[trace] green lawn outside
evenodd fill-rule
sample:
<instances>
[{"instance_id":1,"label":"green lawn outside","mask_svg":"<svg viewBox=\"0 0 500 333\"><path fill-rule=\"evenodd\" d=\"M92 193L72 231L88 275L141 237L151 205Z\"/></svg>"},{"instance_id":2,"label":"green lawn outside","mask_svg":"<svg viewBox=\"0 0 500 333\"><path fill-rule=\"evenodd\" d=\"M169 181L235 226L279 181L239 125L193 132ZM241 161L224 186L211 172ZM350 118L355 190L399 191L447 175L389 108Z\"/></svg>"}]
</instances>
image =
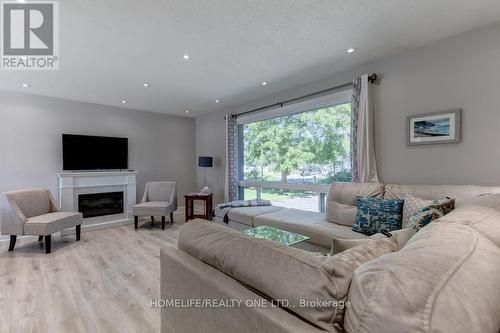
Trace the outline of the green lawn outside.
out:
<instances>
[{"instance_id":1,"label":"green lawn outside","mask_svg":"<svg viewBox=\"0 0 500 333\"><path fill-rule=\"evenodd\" d=\"M308 198L314 196L313 192L299 191L292 191L294 192L286 191L281 191L274 189L262 189L261 199L273 201L282 200L299 197L304 198ZM244 188L244 199L248 200L257 199L257 193L256 189L252 188Z\"/></svg>"}]
</instances>

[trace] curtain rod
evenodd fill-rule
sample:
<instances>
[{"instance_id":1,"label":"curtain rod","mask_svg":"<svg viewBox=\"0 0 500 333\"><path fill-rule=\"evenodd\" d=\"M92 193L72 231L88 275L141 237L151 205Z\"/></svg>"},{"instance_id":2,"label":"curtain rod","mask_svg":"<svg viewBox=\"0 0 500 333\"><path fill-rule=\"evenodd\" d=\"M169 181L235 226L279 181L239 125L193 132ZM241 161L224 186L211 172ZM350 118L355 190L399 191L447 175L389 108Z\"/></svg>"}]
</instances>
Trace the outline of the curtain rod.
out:
<instances>
[{"instance_id":1,"label":"curtain rod","mask_svg":"<svg viewBox=\"0 0 500 333\"><path fill-rule=\"evenodd\" d=\"M285 104L296 102L301 100L310 98L315 96L324 94L328 92L337 90L354 85L350 82L336 86L319 91L291 99L281 102L272 104L247 111L240 113L232 115L235 116L240 116L256 112L265 110L270 108L281 107ZM368 80L370 83L374 83L378 78L377 74L373 73L373 74L369 75Z\"/></svg>"}]
</instances>

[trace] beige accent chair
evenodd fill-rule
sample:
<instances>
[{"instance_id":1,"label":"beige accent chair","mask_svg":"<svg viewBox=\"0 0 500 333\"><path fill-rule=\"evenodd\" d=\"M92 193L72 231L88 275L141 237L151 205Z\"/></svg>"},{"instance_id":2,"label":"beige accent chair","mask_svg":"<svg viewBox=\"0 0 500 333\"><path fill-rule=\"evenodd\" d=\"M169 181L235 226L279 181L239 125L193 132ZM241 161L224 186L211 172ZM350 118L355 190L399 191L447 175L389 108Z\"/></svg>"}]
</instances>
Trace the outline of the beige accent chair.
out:
<instances>
[{"instance_id":1,"label":"beige accent chair","mask_svg":"<svg viewBox=\"0 0 500 333\"><path fill-rule=\"evenodd\" d=\"M172 225L173 223L173 213L177 208L177 203L176 182L163 181L159 182L151 182L147 183L143 197L140 203L134 206L133 209L134 221L135 229L138 229L139 216L151 216L151 225L154 225L154 216L161 216L162 220L162 229L165 229L165 216L169 214Z\"/></svg>"},{"instance_id":2,"label":"beige accent chair","mask_svg":"<svg viewBox=\"0 0 500 333\"><path fill-rule=\"evenodd\" d=\"M49 190L45 189L28 189L2 193L0 200L0 234L5 235L10 235L10 242L9 251L13 251L16 241L18 235L38 235L40 242L45 235L45 248L48 255L51 251L51 234L72 227L76 227L76 241L80 240L81 225L83 221L83 217L81 213L66 212L61 212L58 208L56 203Z\"/></svg>"}]
</instances>

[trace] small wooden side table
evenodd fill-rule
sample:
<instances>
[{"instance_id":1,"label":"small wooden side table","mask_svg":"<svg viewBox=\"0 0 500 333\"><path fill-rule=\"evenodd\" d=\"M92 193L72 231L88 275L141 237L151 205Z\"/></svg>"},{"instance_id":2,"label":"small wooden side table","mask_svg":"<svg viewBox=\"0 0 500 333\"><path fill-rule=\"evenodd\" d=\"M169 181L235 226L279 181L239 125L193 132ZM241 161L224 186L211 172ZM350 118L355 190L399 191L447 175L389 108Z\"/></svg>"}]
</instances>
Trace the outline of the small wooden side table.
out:
<instances>
[{"instance_id":1,"label":"small wooden side table","mask_svg":"<svg viewBox=\"0 0 500 333\"><path fill-rule=\"evenodd\" d=\"M212 216L213 194L211 193L206 195L196 194L189 194L185 195L185 222L197 218L201 218L212 221ZM205 211L205 215L194 215L194 201L204 201Z\"/></svg>"}]
</instances>

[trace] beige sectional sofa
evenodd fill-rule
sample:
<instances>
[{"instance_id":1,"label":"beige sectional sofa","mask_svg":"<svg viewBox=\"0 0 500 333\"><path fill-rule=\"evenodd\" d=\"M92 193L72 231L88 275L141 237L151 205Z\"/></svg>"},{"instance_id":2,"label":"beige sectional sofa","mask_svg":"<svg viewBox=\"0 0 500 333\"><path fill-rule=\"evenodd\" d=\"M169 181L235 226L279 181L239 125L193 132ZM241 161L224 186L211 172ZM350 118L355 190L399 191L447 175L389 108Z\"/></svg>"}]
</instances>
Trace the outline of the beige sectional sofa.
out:
<instances>
[{"instance_id":1,"label":"beige sectional sofa","mask_svg":"<svg viewBox=\"0 0 500 333\"><path fill-rule=\"evenodd\" d=\"M325 214L308 211L270 206L271 207L253 207L233 208L228 213L229 222L226 224L222 221L226 211L219 209L215 210L214 222L222 224L237 230L243 230L265 225L270 226L311 237L309 240L297 244L294 246L310 251L329 252L331 244L332 238L336 237L349 238L363 238L368 237L362 234L353 232L351 227L325 221Z\"/></svg>"},{"instance_id":2,"label":"beige sectional sofa","mask_svg":"<svg viewBox=\"0 0 500 333\"><path fill-rule=\"evenodd\" d=\"M227 211L229 220L226 225L234 229L243 230L263 225L271 226L311 237L308 241L296 245L300 248L312 251L326 252L330 251L333 238L352 239L366 238L366 235L352 231L352 224L354 224L356 212L356 197L361 196L381 197L395 199L402 199L407 194L426 199L441 199L445 197L456 198L456 208L481 194L486 193L500 192L500 187L451 185L408 185L364 183L339 183L332 185L326 200L326 214L295 209L284 208L273 206L233 208L229 210L221 209L215 209L215 222L224 224L223 219Z\"/></svg>"},{"instance_id":3,"label":"beige sectional sofa","mask_svg":"<svg viewBox=\"0 0 500 333\"><path fill-rule=\"evenodd\" d=\"M385 332L485 332L498 333L500 329L500 196L499 187L386 185L381 194L385 197L404 197L405 193L429 199L452 197L457 199L457 209L420 230L403 247L354 267L353 275L339 274L338 263L318 271L322 267L323 258L318 254L246 238L238 232L209 223L181 231L179 242L180 249L164 248L161 253L161 297L165 300L252 300L252 306L213 306L203 303L186 307L165 306L161 310L162 332ZM318 316L318 308L301 311L286 306L280 307L265 305L270 298L276 299L275 290L285 299L295 297L298 292L306 298L338 298L338 287L348 285L346 300L350 302L339 320L337 313L328 324L328 317ZM319 232L322 223L318 217L307 220L301 211L281 209L252 215L252 225L266 223L287 228L305 222L300 230ZM333 185L329 198L337 209L341 203L347 215L352 213L352 195L363 189L355 185ZM324 271L331 273L331 279L315 278L319 271ZM314 242L325 244L325 237L315 237ZM329 227L329 235L336 237L343 235L334 231ZM237 214L243 214L247 210L238 209Z\"/></svg>"}]
</instances>

